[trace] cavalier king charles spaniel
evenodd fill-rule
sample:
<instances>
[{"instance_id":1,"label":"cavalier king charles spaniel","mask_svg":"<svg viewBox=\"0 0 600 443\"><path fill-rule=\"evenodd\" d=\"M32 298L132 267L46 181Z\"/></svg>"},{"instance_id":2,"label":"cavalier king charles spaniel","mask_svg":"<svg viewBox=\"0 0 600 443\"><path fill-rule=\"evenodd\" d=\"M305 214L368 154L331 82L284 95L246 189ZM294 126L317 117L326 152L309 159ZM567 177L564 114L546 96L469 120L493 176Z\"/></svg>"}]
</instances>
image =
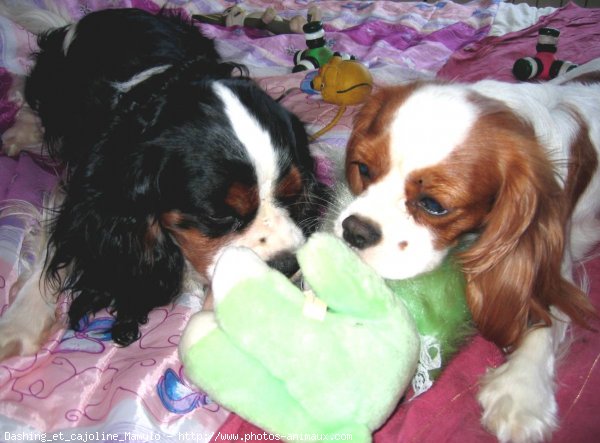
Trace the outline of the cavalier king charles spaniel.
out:
<instances>
[{"instance_id":1,"label":"cavalier king charles spaniel","mask_svg":"<svg viewBox=\"0 0 600 443\"><path fill-rule=\"evenodd\" d=\"M462 84L425 81L384 88L373 94L356 117L347 150L346 175L354 199L337 217L334 230L386 279L404 279L435 268L455 248L467 281L466 295L473 319L482 335L508 351L508 362L485 375L478 399L483 408L482 422L502 441L538 441L548 437L557 425L557 404L554 397L556 357L570 321L586 326L595 313L585 294L573 283L573 264L582 259L599 240L600 178L598 159L600 143L600 70L597 62L571 72L567 76L545 84L512 84L490 81Z\"/></svg>"},{"instance_id":2,"label":"cavalier king charles spaniel","mask_svg":"<svg viewBox=\"0 0 600 443\"><path fill-rule=\"evenodd\" d=\"M320 187L315 178L305 130L302 123L244 75L244 67L221 62L212 42L190 23L167 12L156 15L136 9L110 9L90 13L77 22L41 33L34 65L26 81L26 99L43 123L45 142L51 154L66 165L59 203L53 210L47 238L47 256L39 262L0 322L0 356L36 352L55 319L55 293L68 290L73 297L69 312L70 326L76 328L81 318L106 307L116 317L111 331L114 342L124 346L139 338L139 328L153 308L170 303L180 292L185 279L190 275L207 285L218 257L230 245L249 247L272 266L292 274L295 269L294 251L315 228L318 211L316 202ZM47 13L48 24L60 21ZM39 24L41 11L33 19Z\"/></svg>"}]
</instances>

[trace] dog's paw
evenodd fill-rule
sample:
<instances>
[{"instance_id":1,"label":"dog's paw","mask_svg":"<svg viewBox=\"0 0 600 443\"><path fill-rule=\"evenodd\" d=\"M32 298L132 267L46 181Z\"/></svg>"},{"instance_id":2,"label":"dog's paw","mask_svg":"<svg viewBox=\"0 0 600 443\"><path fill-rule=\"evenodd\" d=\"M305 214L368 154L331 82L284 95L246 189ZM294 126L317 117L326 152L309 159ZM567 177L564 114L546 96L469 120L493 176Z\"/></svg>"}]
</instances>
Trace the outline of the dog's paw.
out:
<instances>
[{"instance_id":1,"label":"dog's paw","mask_svg":"<svg viewBox=\"0 0 600 443\"><path fill-rule=\"evenodd\" d=\"M41 337L37 334L31 333L26 329L19 328L15 328L11 321L0 320L0 362L10 357L16 356L33 355L39 351L45 340L45 336Z\"/></svg>"},{"instance_id":2,"label":"dog's paw","mask_svg":"<svg viewBox=\"0 0 600 443\"><path fill-rule=\"evenodd\" d=\"M483 408L482 424L497 437L500 442L527 443L542 442L548 440L557 426L557 405L554 395L552 376L544 371L531 371L532 368L509 361L498 368L489 371L482 381L482 387L478 395L478 400Z\"/></svg>"},{"instance_id":3,"label":"dog's paw","mask_svg":"<svg viewBox=\"0 0 600 443\"><path fill-rule=\"evenodd\" d=\"M5 153L9 156L16 156L22 151L27 151L41 154L43 149L43 133L41 123L38 116L27 106L23 106L17 114L14 124L1 135L1 143Z\"/></svg>"}]
</instances>

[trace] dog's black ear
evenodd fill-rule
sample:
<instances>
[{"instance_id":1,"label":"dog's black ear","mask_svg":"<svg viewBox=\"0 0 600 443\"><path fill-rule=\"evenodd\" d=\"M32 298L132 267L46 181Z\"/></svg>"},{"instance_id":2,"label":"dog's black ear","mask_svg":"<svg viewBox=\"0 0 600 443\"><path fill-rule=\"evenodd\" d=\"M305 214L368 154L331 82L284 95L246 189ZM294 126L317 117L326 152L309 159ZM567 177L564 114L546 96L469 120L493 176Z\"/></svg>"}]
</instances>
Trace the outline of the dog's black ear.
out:
<instances>
[{"instance_id":1,"label":"dog's black ear","mask_svg":"<svg viewBox=\"0 0 600 443\"><path fill-rule=\"evenodd\" d=\"M113 342L125 347L139 338L139 325L146 323L151 309L169 304L180 292L182 278L183 258L171 239L163 234L155 220L138 223L120 218L111 218L101 227L96 239L87 242L87 247L97 253L97 262L93 263L79 255L73 260L76 281L72 281L70 289L75 293L69 314L71 325L76 328L83 316L107 307L115 319L111 330Z\"/></svg>"},{"instance_id":2,"label":"dog's black ear","mask_svg":"<svg viewBox=\"0 0 600 443\"><path fill-rule=\"evenodd\" d=\"M81 318L107 307L115 319L111 332L114 342L125 346L139 338L139 325L146 322L149 313L153 308L169 304L180 292L184 264L182 254L169 236L163 234L158 224L153 218L145 220L99 213L86 214L70 211L72 204L67 204L56 223L52 238L52 246L56 250L49 263L48 270L56 275L56 271L70 263L69 277L61 283L60 290L71 290L73 298L69 313L71 326L77 330Z\"/></svg>"},{"instance_id":3,"label":"dog's black ear","mask_svg":"<svg viewBox=\"0 0 600 443\"><path fill-rule=\"evenodd\" d=\"M49 261L47 265L48 276L56 283L57 289L71 291L73 299L69 313L71 326L77 328L82 317L107 308L115 318L111 331L113 340L124 347L139 338L139 325L145 323L151 309L169 304L180 292L185 264L183 255L169 234L164 231L155 215L157 200L157 174L160 169L160 157L150 155L132 163L131 173L121 171L118 163L107 160L105 164L96 164L85 170L76 170L69 183L67 196L51 228ZM68 269L67 277L61 280L61 268Z\"/></svg>"}]
</instances>

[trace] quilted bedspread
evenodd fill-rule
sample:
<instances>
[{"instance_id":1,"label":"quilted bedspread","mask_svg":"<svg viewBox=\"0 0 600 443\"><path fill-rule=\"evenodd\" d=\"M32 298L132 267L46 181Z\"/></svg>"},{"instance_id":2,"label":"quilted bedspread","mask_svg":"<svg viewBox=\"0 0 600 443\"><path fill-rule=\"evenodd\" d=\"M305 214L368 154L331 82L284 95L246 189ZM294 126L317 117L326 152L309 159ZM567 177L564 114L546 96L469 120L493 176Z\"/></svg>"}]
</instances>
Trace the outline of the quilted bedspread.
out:
<instances>
[{"instance_id":1,"label":"quilted bedspread","mask_svg":"<svg viewBox=\"0 0 600 443\"><path fill-rule=\"evenodd\" d=\"M190 315L201 308L200 293L184 293L174 304L153 311L139 341L126 348L115 347L106 331L113 318L102 311L76 331L57 330L36 356L13 358L0 362L0 441L49 440L203 442L231 437L242 439L246 433L262 431L218 405L188 382L177 354L178 339ZM514 59L534 51L539 25L560 26L563 37L560 48L572 62L583 63L600 55L600 12L570 5L558 10L515 7L492 0L476 0L462 5L451 2L317 1L323 13L327 44L335 50L353 54L369 68L377 86L436 76L456 81L492 77L513 81L509 71ZM503 354L492 344L477 336L458 354L428 392L402 404L375 437L376 442L478 442L495 441L478 423L480 411L475 399L478 381L487 368L502 364ZM60 168L33 148L14 157L0 153L0 315L11 303L10 288L35 255L35 247L26 241L26 234L39 228L39 209L44 195L57 183ZM207 36L214 38L224 59L245 63L261 86L275 98L287 93L282 104L300 116L312 134L333 120L338 108L298 89L306 73L291 73L295 51L306 48L303 34L273 35L264 30L199 24ZM561 424L553 442L591 442L600 439L600 422L593 417L600 408L600 334L574 328L572 350L559 369L558 394ZM0 15L0 134L11 128L24 101L19 85L31 64L29 54L36 48L35 37ZM111 7L137 7L157 12L163 6L179 9L186 15L217 13L237 3L249 11L258 11L273 5L284 18L306 13L310 2L303 0L260 1L188 0L62 0L63 9L75 20L90 11ZM317 160L319 180L333 185L357 107L350 107L336 125L310 146ZM594 303L600 306L600 259L591 260L585 265Z\"/></svg>"}]
</instances>

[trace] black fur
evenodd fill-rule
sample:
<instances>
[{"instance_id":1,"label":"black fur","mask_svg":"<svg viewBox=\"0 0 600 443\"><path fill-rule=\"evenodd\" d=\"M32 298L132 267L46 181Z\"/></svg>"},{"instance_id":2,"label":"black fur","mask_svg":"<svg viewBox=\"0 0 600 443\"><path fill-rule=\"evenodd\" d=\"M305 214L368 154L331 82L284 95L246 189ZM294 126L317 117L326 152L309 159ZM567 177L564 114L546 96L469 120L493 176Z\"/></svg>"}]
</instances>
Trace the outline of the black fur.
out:
<instances>
[{"instance_id":1,"label":"black fur","mask_svg":"<svg viewBox=\"0 0 600 443\"><path fill-rule=\"evenodd\" d=\"M279 203L287 206L293 219L310 234L317 214L313 198L318 189L303 124L245 77L231 77L237 65L221 63L212 43L195 28L180 18L162 14L157 16L135 9L93 12L78 22L75 38L64 55L63 40L69 29L61 28L39 37L40 52L26 84L26 98L41 116L48 146L53 155L67 164L67 179L64 184L65 199L51 228L47 274L60 290L70 290L74 296L69 315L72 328L86 315L107 307L114 314L113 341L126 346L138 338L139 328L153 308L167 304L180 292L186 261L175 240L161 223L161 214L176 210L185 215L185 229L197 229L205 235L215 238L242 229L250 223L254 214L240 215L224 203L225 194L234 181L252 183L256 181L255 171L223 113L223 104L210 86L216 79L230 89L270 133L280 160L282 178L293 163L303 175L304 189L297 197ZM115 89L114 82L124 82L145 69L168 64L172 67L140 83L124 94ZM68 273L65 279L60 278L62 268Z\"/></svg>"}]
</instances>

